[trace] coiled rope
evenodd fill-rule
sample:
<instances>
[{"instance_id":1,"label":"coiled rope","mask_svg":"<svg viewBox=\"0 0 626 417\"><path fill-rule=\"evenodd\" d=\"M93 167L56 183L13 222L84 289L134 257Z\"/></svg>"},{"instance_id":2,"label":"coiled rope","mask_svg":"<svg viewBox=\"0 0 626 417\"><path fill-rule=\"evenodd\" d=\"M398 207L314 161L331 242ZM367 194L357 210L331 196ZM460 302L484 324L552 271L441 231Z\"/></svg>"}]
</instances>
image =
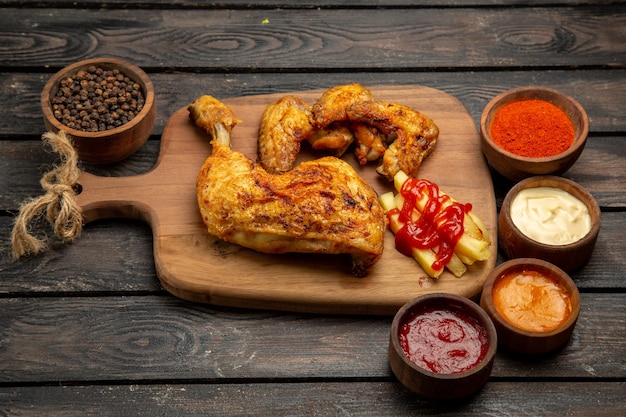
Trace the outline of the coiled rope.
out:
<instances>
[{"instance_id":1,"label":"coiled rope","mask_svg":"<svg viewBox=\"0 0 626 417\"><path fill-rule=\"evenodd\" d=\"M45 240L37 237L31 233L30 226L32 222L41 218L45 212L45 217L52 228L55 236L65 242L70 242L79 237L82 231L83 223L82 211L75 198L76 193L74 189L81 172L78 166L78 156L73 146L71 138L63 130L58 133L47 132L42 135L43 143L51 146L52 150L59 154L61 163L42 176L40 183L46 194L27 200L21 206L13 227L11 239L13 259L18 259L25 255L36 255L48 247Z\"/></svg>"}]
</instances>

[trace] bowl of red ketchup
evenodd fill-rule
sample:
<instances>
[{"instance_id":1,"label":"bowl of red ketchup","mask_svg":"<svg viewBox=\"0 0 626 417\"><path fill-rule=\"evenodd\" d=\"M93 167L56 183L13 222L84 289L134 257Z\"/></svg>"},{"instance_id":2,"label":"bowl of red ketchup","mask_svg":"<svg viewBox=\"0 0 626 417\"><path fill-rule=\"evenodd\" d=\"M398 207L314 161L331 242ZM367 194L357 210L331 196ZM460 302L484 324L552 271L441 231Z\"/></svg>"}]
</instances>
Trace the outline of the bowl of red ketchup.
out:
<instances>
[{"instance_id":1,"label":"bowl of red ketchup","mask_svg":"<svg viewBox=\"0 0 626 417\"><path fill-rule=\"evenodd\" d=\"M467 398L479 391L486 383L491 372L497 346L497 335L495 327L488 315L474 302L461 296L444 293L435 293L421 296L405 304L396 314L392 323L388 353L390 366L395 376L409 389L424 398L436 400L451 400Z\"/></svg>"},{"instance_id":2,"label":"bowl of red ketchup","mask_svg":"<svg viewBox=\"0 0 626 417\"><path fill-rule=\"evenodd\" d=\"M490 317L496 328L500 346L512 352L525 355L541 355L550 353L563 347L570 339L576 324L581 305L579 292L574 282L564 270L549 262L534 258L517 258L503 263L496 267L486 279L481 296L480 304Z\"/></svg>"}]
</instances>

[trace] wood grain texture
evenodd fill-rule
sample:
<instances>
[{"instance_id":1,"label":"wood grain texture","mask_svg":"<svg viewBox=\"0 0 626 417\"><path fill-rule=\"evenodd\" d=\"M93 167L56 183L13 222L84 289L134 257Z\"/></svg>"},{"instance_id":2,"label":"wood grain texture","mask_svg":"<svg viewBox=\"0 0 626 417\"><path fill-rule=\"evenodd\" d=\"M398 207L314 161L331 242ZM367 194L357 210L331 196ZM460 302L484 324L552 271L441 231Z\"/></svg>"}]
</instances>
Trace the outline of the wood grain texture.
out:
<instances>
[{"instance_id":1,"label":"wood grain texture","mask_svg":"<svg viewBox=\"0 0 626 417\"><path fill-rule=\"evenodd\" d=\"M259 381L278 379L378 379L391 377L387 356L391 317L354 316L331 316L220 308L188 303L174 297L162 296L127 297L120 296L84 297L30 297L0 299L2 350L0 385L14 382L46 384L61 382L65 384L136 381L192 380L222 382L247 378ZM621 336L626 306L626 294L581 294L582 309L571 339L563 349L552 355L538 359L518 357L499 348L494 363L491 379L572 380L623 380L626 375L623 358L626 353L626 340Z\"/></svg>"},{"instance_id":2,"label":"wood grain texture","mask_svg":"<svg viewBox=\"0 0 626 417\"><path fill-rule=\"evenodd\" d=\"M86 225L83 235L72 245L55 243L42 255L13 263L6 255L0 258L0 269L2 273L2 286L0 293L9 296L40 294L50 296L83 291L92 294L139 294L157 292L162 290L155 271L152 242L153 238L150 227L139 222L119 220L106 220ZM626 233L626 217L620 212L604 212L602 227L594 253L588 264L573 275L580 291L623 291L626 287L626 280L614 270L626 270L626 260L623 255L624 251L623 237ZM0 245L4 248L9 248L9 238L12 225L12 217L0 217ZM506 259L503 254L498 254L498 264ZM89 269L85 270L86 259L89 263Z\"/></svg>"},{"instance_id":3,"label":"wood grain texture","mask_svg":"<svg viewBox=\"0 0 626 417\"><path fill-rule=\"evenodd\" d=\"M239 72L224 74L219 71L199 74L190 69L180 67L173 74L157 68L150 69L149 74L155 86L157 105L157 118L153 135L161 135L165 124L173 113L194 99L199 92L210 94L223 98L326 88L330 86L358 82L364 85L421 85L439 89L459 99L470 113L478 127L482 110L488 101L503 91L519 86L530 85L540 85L553 88L573 97L580 102L588 114L592 134L607 134L626 131L626 120L620 111L621 98L626 96L626 85L622 82L626 76L626 69L615 68L610 70L580 69L569 71L565 69L544 71L529 69L510 71L455 71L442 73L435 71L379 72L371 71L293 72ZM45 130L39 102L42 88L53 73L38 71L34 73L8 72L0 73L0 92L12 105L0 114L0 137L10 137L17 140L38 138Z\"/></svg>"},{"instance_id":4,"label":"wood grain texture","mask_svg":"<svg viewBox=\"0 0 626 417\"><path fill-rule=\"evenodd\" d=\"M229 0L221 2L196 0L150 0L148 4L152 7L164 6L177 8L218 9L248 9L253 7L262 9L273 8L303 9L320 8L380 8L380 0L330 0L300 1L296 3L288 0ZM511 6L520 5L519 0L428 0L417 3L413 0L395 0L385 2L385 8L407 8L442 7ZM54 4L66 8L78 8L85 5L93 7L105 5L110 8L146 8L146 2L129 2L125 0L109 0L105 2L101 0L82 0L79 4L74 0L56 0ZM537 0L532 3L538 6L547 5L596 5L598 1L590 0L585 1L571 0ZM36 7L42 4L37 0L1 0L0 4L12 5L17 4L23 7ZM603 0L601 4L620 4L620 0Z\"/></svg>"},{"instance_id":5,"label":"wood grain texture","mask_svg":"<svg viewBox=\"0 0 626 417\"><path fill-rule=\"evenodd\" d=\"M149 226L140 222L121 220L105 220L88 224L80 238L71 245L54 242L44 254L12 263L6 254L0 258L0 269L2 273L2 285L0 293L9 296L26 296L37 294L50 296L81 292L92 294L141 294L162 291L155 269L153 253L152 232ZM624 250L623 237L626 233L626 217L620 212L603 212L601 231L593 254L588 264L573 275L580 290L584 292L611 291L623 291L626 287L626 280L614 270L626 270L626 260L623 255ZM0 217L0 247L9 248L9 238L12 225L11 216ZM507 259L500 252L497 263ZM87 271L85 265L86 259L90 263Z\"/></svg>"},{"instance_id":6,"label":"wood grain texture","mask_svg":"<svg viewBox=\"0 0 626 417\"><path fill-rule=\"evenodd\" d=\"M118 385L20 387L6 388L0 387L0 398L6 398L5 404L0 403L0 413L7 415L63 417L104 416L126 416L149 417L165 415L241 417L246 416L300 416L339 417L352 416L375 417L386 416L407 417L419 415L433 415L448 417L491 414L509 416L519 415L540 416L600 417L624 415L626 408L623 401L625 382L544 382L530 385L521 391L517 382L492 380L473 398L466 402L445 404L419 399L395 381L379 381L334 381L322 383L310 382L283 383L279 382L215 384L208 383L186 384L166 383L146 385L142 384ZM84 406L80 409L76 408L77 400ZM590 401L588 395L594 392L594 400Z\"/></svg>"},{"instance_id":7,"label":"wood grain texture","mask_svg":"<svg viewBox=\"0 0 626 417\"><path fill-rule=\"evenodd\" d=\"M54 64L57 69L83 59L96 56L115 56L146 68L200 68L204 71L262 70L277 71L311 69L336 70L365 68L382 70L432 68L474 68L549 67L576 66L582 61L588 66L621 65L626 43L626 7L621 5L545 8L417 8L399 9L367 8L359 11L359 19L353 19L354 10L346 8L212 10L158 9L150 10L150 19L141 19L141 11L130 9L59 9L5 9L0 19L0 42L8 46L0 51L0 59L5 68Z\"/></svg>"},{"instance_id":8,"label":"wood grain texture","mask_svg":"<svg viewBox=\"0 0 626 417\"><path fill-rule=\"evenodd\" d=\"M360 279L350 275L346 257L304 254L284 255L266 255L223 242L207 234L199 214L195 186L196 176L203 161L211 153L207 137L190 122L186 107L174 113L164 131L159 160L153 170L135 177L102 178L84 172L78 180L83 192L76 197L86 222L104 218L119 217L141 219L151 225L154 235L154 254L157 273L162 284L168 291L184 299L221 305L332 313L393 314L402 304L420 294L436 292L449 292L472 298L478 297L486 276L496 262L495 201L490 174L482 157L478 135L471 117L458 100L438 90L416 86L372 87L374 98L405 104L431 117L439 127L440 133L436 148L422 165L419 175L432 181L458 201L472 203L475 212L485 223L492 242L490 259L471 266L463 277L457 278L446 271L438 280L429 279L413 259L404 256L395 250L392 233L386 233L384 255L367 277ZM267 105L283 95L279 94L242 97L224 100L243 121L233 132L232 147L256 160L257 134L262 113ZM361 176L381 194L394 189L376 173L373 166L360 167L351 154L346 158ZM323 90L293 92L313 104ZM449 169L452 160L459 169Z\"/></svg>"},{"instance_id":9,"label":"wood grain texture","mask_svg":"<svg viewBox=\"0 0 626 417\"><path fill-rule=\"evenodd\" d=\"M396 85L417 84L441 90L459 99L470 113L478 127L482 110L491 99L501 92L517 86L538 85L554 88L573 97L580 102L589 116L591 133L626 131L626 118L622 117L622 103L626 95L626 87L622 81L626 73L626 69L600 70L596 69L560 70L480 71L470 72L454 71L450 72L416 71L400 72L386 71L382 73L365 70L316 73L283 72L279 74L250 71L233 73L226 75L219 72L197 73L190 69L178 68L174 74L155 68L148 72L155 86L157 105L157 118L153 135L160 135L166 122L174 112L194 99L198 92L210 94L223 98L326 88L330 86L358 82L364 85ZM40 71L29 73L7 72L0 79L0 93L13 105L0 115L0 137L38 136L45 131L39 100L42 89L52 74ZM278 76L280 83L275 83Z\"/></svg>"},{"instance_id":10,"label":"wood grain texture","mask_svg":"<svg viewBox=\"0 0 626 417\"><path fill-rule=\"evenodd\" d=\"M373 0L238 0L217 2L200 0L82 1L0 0L0 236L0 246L6 249L16 208L27 197L41 194L40 175L56 159L41 147L40 136L45 130L38 103L42 87L53 72L78 60L107 54L141 65L155 82L157 119L151 140L127 160L108 167L84 166L88 172L105 177L135 176L151 171L159 156L162 132L171 115L202 93L224 98L315 89L354 82L369 85L423 85L455 96L469 112L477 126L483 106L498 93L517 86L540 85L555 88L577 99L590 115L590 139L577 164L564 174L587 188L602 206L602 227L594 256L584 268L571 274L582 293L582 312L572 339L562 352L535 361L498 351L493 375L478 396L459 405L424 402L407 391L391 376L385 356L390 317L320 315L224 308L187 302L164 292L156 275L152 230L146 223L129 220L105 220L88 223L81 238L70 246L54 242L44 255L15 262L0 256L0 415L46 416L268 415L351 416L483 416L488 415L583 416L625 415L624 274L626 120L623 109L626 95L625 5L623 1L563 0L393 0L383 3ZM493 178L497 206L512 184L495 174Z\"/></svg>"}]
</instances>

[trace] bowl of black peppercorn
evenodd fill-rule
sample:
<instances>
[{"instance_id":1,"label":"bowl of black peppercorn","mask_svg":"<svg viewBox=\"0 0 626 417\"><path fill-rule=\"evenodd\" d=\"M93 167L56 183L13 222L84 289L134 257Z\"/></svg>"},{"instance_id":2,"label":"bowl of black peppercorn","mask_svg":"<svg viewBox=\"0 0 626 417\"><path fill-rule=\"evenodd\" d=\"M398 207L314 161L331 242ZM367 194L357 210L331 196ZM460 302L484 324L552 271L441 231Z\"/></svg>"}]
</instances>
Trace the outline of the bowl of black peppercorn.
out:
<instances>
[{"instance_id":1,"label":"bowl of black peppercorn","mask_svg":"<svg viewBox=\"0 0 626 417\"><path fill-rule=\"evenodd\" d=\"M114 58L94 58L77 62L64 68L51 77L42 91L41 102L45 125L48 130L55 133L63 131L70 137L80 159L91 164L108 164L120 161L135 153L148 139L154 127L156 116L155 95L152 82L144 71L133 64Z\"/></svg>"}]
</instances>

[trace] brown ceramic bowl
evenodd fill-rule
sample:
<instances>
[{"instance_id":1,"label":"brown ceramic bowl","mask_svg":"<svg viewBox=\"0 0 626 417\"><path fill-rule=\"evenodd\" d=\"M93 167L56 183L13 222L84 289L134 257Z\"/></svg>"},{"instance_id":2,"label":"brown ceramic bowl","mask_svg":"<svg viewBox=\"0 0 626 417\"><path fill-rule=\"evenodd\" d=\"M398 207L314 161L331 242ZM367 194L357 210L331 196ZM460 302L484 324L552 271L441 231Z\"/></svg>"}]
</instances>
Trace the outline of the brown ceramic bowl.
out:
<instances>
[{"instance_id":1,"label":"brown ceramic bowl","mask_svg":"<svg viewBox=\"0 0 626 417\"><path fill-rule=\"evenodd\" d=\"M538 176L525 179L512 187L504 199L498 218L498 239L500 246L509 258L539 258L551 263L566 271L573 271L588 262L594 250L600 228L601 218L600 209L596 201L588 191L575 182L562 177L554 176ZM551 187L563 190L580 200L586 206L590 216L591 228L587 234L575 242L563 245L542 243L526 235L515 225L511 212L511 204L520 191L535 187Z\"/></svg>"},{"instance_id":2,"label":"brown ceramic bowl","mask_svg":"<svg viewBox=\"0 0 626 417\"><path fill-rule=\"evenodd\" d=\"M559 175L565 172L576 162L583 150L586 142L589 126L588 118L582 106L572 98L552 89L540 87L519 87L502 93L491 100L483 110L480 121L481 143L482 150L491 167L508 179L514 181L518 181L530 176L541 175ZM558 155L543 157L531 157L521 156L506 150L494 142L490 132L492 123L496 114L501 107L513 102L534 99L550 102L560 109L568 116L574 127L574 141L568 149Z\"/></svg>"},{"instance_id":3,"label":"brown ceramic bowl","mask_svg":"<svg viewBox=\"0 0 626 417\"><path fill-rule=\"evenodd\" d=\"M467 398L482 388L490 375L497 346L497 337L495 328L489 317L477 304L466 298L455 295L439 293L421 296L405 304L395 315L391 328L388 355L391 369L398 379L409 389L422 397L435 400L449 400ZM435 369L424 363L418 365L415 358L411 359L404 349L401 341L402 335L415 318L425 315L452 314L458 315L453 326L442 326L432 325L436 319L420 321L424 323L431 322L425 328L429 330L435 329L438 336L462 345L452 343L443 343L445 353L462 350L469 352L477 352L471 348L466 349L462 344L463 340L458 340L459 330L458 323L472 323L472 329L466 330L468 335L478 329L482 335L482 358L472 355L470 362L454 364L446 369L442 368ZM418 348L417 352L428 356L436 365L439 359L434 350L431 355L428 349ZM445 359L441 359L438 367L452 365ZM436 339L437 344L443 339Z\"/></svg>"},{"instance_id":4,"label":"brown ceramic bowl","mask_svg":"<svg viewBox=\"0 0 626 417\"><path fill-rule=\"evenodd\" d=\"M81 160L95 164L106 164L119 161L129 156L138 150L148 139L154 126L156 117L155 97L153 85L145 72L135 65L113 58L96 58L77 62L61 70L51 77L43 89L41 97L41 104L46 128L50 131L56 133L62 130L71 136L75 148ZM51 98L55 96L60 88L60 81L68 77L73 77L81 70L85 70L91 66L96 66L107 70L116 69L140 85L145 101L143 108L134 118L116 128L94 132L88 132L68 127L55 118L52 107Z\"/></svg>"},{"instance_id":5,"label":"brown ceramic bowl","mask_svg":"<svg viewBox=\"0 0 626 417\"><path fill-rule=\"evenodd\" d=\"M580 297L577 287L570 277L564 271L552 264L538 259L528 258L520 258L502 263L493 270L487 278L481 296L480 305L485 310L492 320L497 330L499 345L513 352L528 355L539 355L552 352L562 347L570 338L575 326L580 310ZM521 321L506 319L506 306L502 301L508 298L495 295L494 286L508 274L528 273L534 271L542 275L549 277L560 286L563 292L567 294L571 308L569 317L551 330L528 330L519 325ZM537 312L542 309L535 307L532 311Z\"/></svg>"}]
</instances>

